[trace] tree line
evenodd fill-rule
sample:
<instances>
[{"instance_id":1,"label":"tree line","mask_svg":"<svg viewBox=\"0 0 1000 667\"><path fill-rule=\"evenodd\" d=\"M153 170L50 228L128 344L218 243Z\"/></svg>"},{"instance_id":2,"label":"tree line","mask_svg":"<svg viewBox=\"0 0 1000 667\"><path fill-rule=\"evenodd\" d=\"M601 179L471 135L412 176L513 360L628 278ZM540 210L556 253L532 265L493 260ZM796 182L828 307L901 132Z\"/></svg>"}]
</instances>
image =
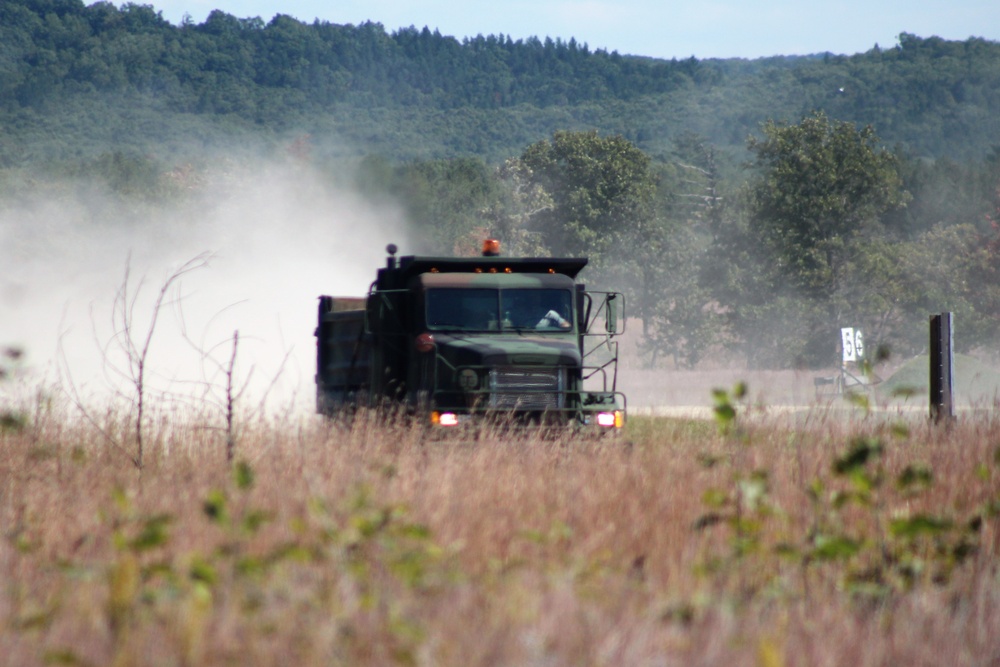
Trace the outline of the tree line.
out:
<instances>
[{"instance_id":1,"label":"tree line","mask_svg":"<svg viewBox=\"0 0 1000 667\"><path fill-rule=\"evenodd\" d=\"M885 142L916 155L958 159L981 158L1000 138L1000 44L979 38L951 41L902 33L897 44L852 55L827 54L756 59L651 59L594 49L573 39L532 38L515 40L503 34L456 39L425 27L388 31L380 24L341 25L318 20L308 24L281 13L268 20L213 11L204 22L169 23L152 5L74 0L10 0L0 4L0 167L93 155L121 145L139 151L191 151L192 145L211 146L252 134L310 133L330 151L356 155L375 151L397 160L478 156L497 163L557 129L592 129L624 136L649 154L664 155L678 136L693 132L724 148L742 153L746 137L768 118L793 121L818 108L834 118L876 126Z\"/></svg>"}]
</instances>

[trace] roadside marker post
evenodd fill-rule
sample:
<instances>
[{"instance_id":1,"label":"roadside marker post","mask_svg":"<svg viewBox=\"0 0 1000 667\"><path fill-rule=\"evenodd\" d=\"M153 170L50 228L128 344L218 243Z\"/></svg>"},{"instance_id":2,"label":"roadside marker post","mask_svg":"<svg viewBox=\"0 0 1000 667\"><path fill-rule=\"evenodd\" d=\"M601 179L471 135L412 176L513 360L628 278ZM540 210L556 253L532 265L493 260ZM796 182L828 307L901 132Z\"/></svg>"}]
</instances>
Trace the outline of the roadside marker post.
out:
<instances>
[{"instance_id":1,"label":"roadside marker post","mask_svg":"<svg viewBox=\"0 0 1000 667\"><path fill-rule=\"evenodd\" d=\"M950 422L955 418L954 389L953 313L947 312L930 316L930 343L929 347L930 367L929 387L930 401L930 417L935 423Z\"/></svg>"}]
</instances>

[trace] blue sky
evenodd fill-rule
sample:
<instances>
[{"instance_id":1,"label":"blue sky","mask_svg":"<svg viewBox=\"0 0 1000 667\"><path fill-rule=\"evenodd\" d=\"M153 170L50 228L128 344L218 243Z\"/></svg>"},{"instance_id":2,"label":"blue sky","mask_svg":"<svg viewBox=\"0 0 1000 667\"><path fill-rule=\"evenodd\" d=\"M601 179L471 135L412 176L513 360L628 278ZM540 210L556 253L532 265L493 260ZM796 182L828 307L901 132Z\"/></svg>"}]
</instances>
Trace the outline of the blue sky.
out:
<instances>
[{"instance_id":1,"label":"blue sky","mask_svg":"<svg viewBox=\"0 0 1000 667\"><path fill-rule=\"evenodd\" d=\"M573 37L595 49L617 50L621 53L666 58L754 57L830 52L848 54L866 51L876 44L891 48L900 32L962 40L972 36L1000 40L1000 3L996 0L830 0L820 3L795 0L548 0L336 0L148 0L169 21L179 24L186 13L199 24L214 8L242 18L259 16L267 21L280 12L310 23L314 18L335 23L380 22L390 31L410 25L440 30L442 34L458 37L503 33L517 39L533 36L568 39Z\"/></svg>"}]
</instances>

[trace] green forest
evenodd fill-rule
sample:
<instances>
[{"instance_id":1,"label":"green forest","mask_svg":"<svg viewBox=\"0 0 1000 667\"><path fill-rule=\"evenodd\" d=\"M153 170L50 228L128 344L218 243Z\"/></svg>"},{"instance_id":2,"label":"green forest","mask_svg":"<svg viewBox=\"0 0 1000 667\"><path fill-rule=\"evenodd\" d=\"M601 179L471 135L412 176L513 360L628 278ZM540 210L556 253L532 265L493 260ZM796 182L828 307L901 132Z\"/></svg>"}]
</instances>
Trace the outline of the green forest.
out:
<instances>
[{"instance_id":1,"label":"green forest","mask_svg":"<svg viewBox=\"0 0 1000 667\"><path fill-rule=\"evenodd\" d=\"M751 367L827 366L837 361L830 333L840 326L863 326L871 347L911 355L925 348L927 314L953 310L960 323L959 349L993 354L1000 336L1000 44L977 37L958 42L901 33L897 42L854 55L818 54L757 59L658 60L596 50L575 41L489 35L460 40L421 27L387 31L381 24L342 25L278 15L268 21L213 11L203 23L170 24L152 5L74 0L10 0L0 3L0 212L37 191L68 180L102 187L137 212L197 196L197 173L213 158L247 153L306 163L338 187L349 187L373 201L396 201L425 242L421 252L474 252L475 240L488 233L500 237L510 254L589 255L589 282L624 289L641 334L641 355L651 365L695 366L710 354L725 352Z\"/></svg>"}]
</instances>

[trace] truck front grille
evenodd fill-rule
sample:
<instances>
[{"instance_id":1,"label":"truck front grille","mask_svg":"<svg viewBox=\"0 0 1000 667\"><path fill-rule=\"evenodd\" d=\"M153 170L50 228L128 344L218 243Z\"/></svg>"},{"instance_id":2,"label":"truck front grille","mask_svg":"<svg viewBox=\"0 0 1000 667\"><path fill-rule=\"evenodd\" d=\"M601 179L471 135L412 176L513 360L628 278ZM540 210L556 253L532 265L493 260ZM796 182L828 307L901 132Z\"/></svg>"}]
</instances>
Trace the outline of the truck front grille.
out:
<instances>
[{"instance_id":1,"label":"truck front grille","mask_svg":"<svg viewBox=\"0 0 1000 667\"><path fill-rule=\"evenodd\" d=\"M564 407L565 369L561 368L500 367L490 370L489 378L490 394L490 407L503 410L554 410Z\"/></svg>"}]
</instances>

